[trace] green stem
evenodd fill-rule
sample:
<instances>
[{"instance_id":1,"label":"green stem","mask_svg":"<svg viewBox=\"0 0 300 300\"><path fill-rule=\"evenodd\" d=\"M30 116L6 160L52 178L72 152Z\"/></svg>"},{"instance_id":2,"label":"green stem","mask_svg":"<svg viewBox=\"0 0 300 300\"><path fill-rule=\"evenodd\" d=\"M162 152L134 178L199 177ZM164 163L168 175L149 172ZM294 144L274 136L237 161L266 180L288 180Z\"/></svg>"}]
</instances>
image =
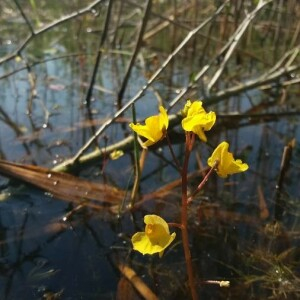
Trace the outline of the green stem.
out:
<instances>
[{"instance_id":1,"label":"green stem","mask_svg":"<svg viewBox=\"0 0 300 300\"><path fill-rule=\"evenodd\" d=\"M134 131L134 157L135 175L133 188L132 190L130 200L130 206L131 208L134 206L136 198L137 198L138 189L140 181L141 173L139 158L139 147L137 139L137 135ZM132 111L133 123L136 124L136 113L134 103L132 106Z\"/></svg>"},{"instance_id":2,"label":"green stem","mask_svg":"<svg viewBox=\"0 0 300 300\"><path fill-rule=\"evenodd\" d=\"M181 220L181 225L182 239L183 245L186 264L187 268L188 278L189 285L192 297L193 300L197 300L198 298L193 271L192 264L191 255L189 246L188 229L188 205L187 186L187 182L188 164L190 155L195 138L193 133L186 132L186 148L184 162L182 170L182 197Z\"/></svg>"}]
</instances>

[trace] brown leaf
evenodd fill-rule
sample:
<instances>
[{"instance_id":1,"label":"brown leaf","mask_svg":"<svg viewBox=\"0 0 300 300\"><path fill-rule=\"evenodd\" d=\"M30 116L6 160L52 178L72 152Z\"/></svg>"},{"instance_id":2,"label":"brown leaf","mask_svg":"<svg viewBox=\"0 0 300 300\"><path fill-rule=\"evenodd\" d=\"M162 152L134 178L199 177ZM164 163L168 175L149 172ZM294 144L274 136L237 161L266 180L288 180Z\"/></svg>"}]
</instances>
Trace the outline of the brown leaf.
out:
<instances>
[{"instance_id":1,"label":"brown leaf","mask_svg":"<svg viewBox=\"0 0 300 300\"><path fill-rule=\"evenodd\" d=\"M94 202L94 206L99 207L99 205L114 205L123 200L125 196L125 192L114 187L107 185L108 184L95 183L79 178L69 174L51 171L50 169L31 165L18 164L2 160L0 160L0 174L26 182L51 193L55 197L65 200L77 202L82 202L82 200L90 200ZM89 206L93 206L92 202Z\"/></svg>"}]
</instances>

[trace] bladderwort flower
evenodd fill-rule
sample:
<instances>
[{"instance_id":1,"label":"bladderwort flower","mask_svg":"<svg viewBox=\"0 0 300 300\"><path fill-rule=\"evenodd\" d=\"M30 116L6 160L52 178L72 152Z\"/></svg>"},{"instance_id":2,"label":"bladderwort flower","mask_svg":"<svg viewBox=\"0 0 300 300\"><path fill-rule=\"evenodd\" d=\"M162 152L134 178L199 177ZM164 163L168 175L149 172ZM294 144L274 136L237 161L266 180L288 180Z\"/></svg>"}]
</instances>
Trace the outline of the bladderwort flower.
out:
<instances>
[{"instance_id":1,"label":"bladderwort flower","mask_svg":"<svg viewBox=\"0 0 300 300\"><path fill-rule=\"evenodd\" d=\"M223 142L219 144L212 154L208 159L208 166L213 167L217 160L217 164L216 171L219 176L225 178L229 175L237 173L246 171L249 167L248 164L244 163L239 159L235 160L232 153L228 152L229 145L227 142L223 141Z\"/></svg>"},{"instance_id":2,"label":"bladderwort flower","mask_svg":"<svg viewBox=\"0 0 300 300\"><path fill-rule=\"evenodd\" d=\"M147 141L143 143L143 146L148 147L154 144L159 141L163 138L165 137L169 122L167 113L164 107L160 106L159 108L160 114L158 115L153 116L149 117L145 120L145 125L142 125L138 123L136 124L130 123L129 125L133 131L134 130L138 135L145 137Z\"/></svg>"},{"instance_id":3,"label":"bladderwort flower","mask_svg":"<svg viewBox=\"0 0 300 300\"><path fill-rule=\"evenodd\" d=\"M192 102L188 100L183 110L184 117L182 121L182 126L184 130L189 132L193 132L198 135L198 136L202 141L206 142L207 140L206 136L204 132L210 130L215 123L216 119L216 115L215 112L209 112L208 114L202 106L202 101L196 101Z\"/></svg>"},{"instance_id":4,"label":"bladderwort flower","mask_svg":"<svg viewBox=\"0 0 300 300\"><path fill-rule=\"evenodd\" d=\"M144 215L144 223L146 224L145 228L145 232L138 232L133 235L132 238L133 249L143 254L143 255L148 254L152 255L159 252L159 256L162 257L164 251L172 242L176 238L176 233L170 234L168 225L164 219L156 215Z\"/></svg>"},{"instance_id":5,"label":"bladderwort flower","mask_svg":"<svg viewBox=\"0 0 300 300\"><path fill-rule=\"evenodd\" d=\"M123 150L114 150L114 151L109 154L111 155L109 155L111 160L116 160L123 156L124 154Z\"/></svg>"}]
</instances>

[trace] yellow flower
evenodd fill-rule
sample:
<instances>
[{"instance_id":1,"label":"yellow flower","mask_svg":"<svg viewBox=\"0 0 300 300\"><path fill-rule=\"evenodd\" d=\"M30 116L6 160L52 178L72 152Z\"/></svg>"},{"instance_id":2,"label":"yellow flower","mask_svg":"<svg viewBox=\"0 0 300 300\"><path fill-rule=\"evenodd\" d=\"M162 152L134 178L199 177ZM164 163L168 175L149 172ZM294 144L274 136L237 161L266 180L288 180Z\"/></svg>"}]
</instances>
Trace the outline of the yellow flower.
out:
<instances>
[{"instance_id":1,"label":"yellow flower","mask_svg":"<svg viewBox=\"0 0 300 300\"><path fill-rule=\"evenodd\" d=\"M212 112L207 113L202 106L202 102L200 101L196 101L192 103L189 100L185 106L184 110L183 110L186 115L186 116L182 121L182 126L185 131L189 131L193 132L198 135L198 136L202 141L206 142L207 140L206 136L204 132L210 130L214 124L216 120L216 113Z\"/></svg>"},{"instance_id":2,"label":"yellow flower","mask_svg":"<svg viewBox=\"0 0 300 300\"><path fill-rule=\"evenodd\" d=\"M248 164L244 163L240 160L239 159L235 160L232 153L228 152L229 145L228 143L224 141L224 142L220 143L209 158L208 159L208 165L212 167L216 163L214 162L218 161L217 168L217 174L221 177L226 178L227 176L232 174L246 171L248 168Z\"/></svg>"},{"instance_id":3,"label":"yellow flower","mask_svg":"<svg viewBox=\"0 0 300 300\"><path fill-rule=\"evenodd\" d=\"M162 257L164 251L171 243L175 239L176 233L170 234L168 225L165 220L160 217L156 215L147 215L143 218L146 225L145 232L138 232L133 235L132 238L133 249L143 254L143 255L148 254L153 255L151 254L159 253L159 256Z\"/></svg>"},{"instance_id":4,"label":"yellow flower","mask_svg":"<svg viewBox=\"0 0 300 300\"><path fill-rule=\"evenodd\" d=\"M123 156L124 154L125 153L121 150L114 150L111 154L110 152L110 156L109 154L111 160L116 160Z\"/></svg>"},{"instance_id":5,"label":"yellow flower","mask_svg":"<svg viewBox=\"0 0 300 300\"><path fill-rule=\"evenodd\" d=\"M142 144L146 147L148 147L154 144L159 141L165 136L169 123L168 116L166 111L161 105L159 108L160 114L155 116L148 117L145 121L145 125L142 125L138 123L136 124L130 123L129 125L137 134L142 136L148 139L147 141Z\"/></svg>"}]
</instances>

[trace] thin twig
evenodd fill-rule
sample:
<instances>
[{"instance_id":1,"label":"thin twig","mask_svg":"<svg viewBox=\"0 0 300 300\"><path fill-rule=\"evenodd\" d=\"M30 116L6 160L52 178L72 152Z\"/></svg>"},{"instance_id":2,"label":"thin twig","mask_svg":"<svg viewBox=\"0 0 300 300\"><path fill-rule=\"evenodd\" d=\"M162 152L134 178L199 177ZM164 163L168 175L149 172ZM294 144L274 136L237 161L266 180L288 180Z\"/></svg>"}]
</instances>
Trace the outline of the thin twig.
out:
<instances>
[{"instance_id":1,"label":"thin twig","mask_svg":"<svg viewBox=\"0 0 300 300\"><path fill-rule=\"evenodd\" d=\"M32 26L24 12L22 8L19 4L17 0L14 0L15 3L22 16L30 30L30 31L32 35L36 34L34 32L34 30Z\"/></svg>"},{"instance_id":2,"label":"thin twig","mask_svg":"<svg viewBox=\"0 0 300 300\"><path fill-rule=\"evenodd\" d=\"M120 88L118 92L117 104L119 109L122 107L122 100L130 77L131 71L134 65L137 56L142 45L143 37L149 17L151 11L152 1L153 0L148 0L146 5L145 10L140 29L134 50L128 65L127 68L123 81Z\"/></svg>"},{"instance_id":3,"label":"thin twig","mask_svg":"<svg viewBox=\"0 0 300 300\"><path fill-rule=\"evenodd\" d=\"M87 106L89 107L93 92L93 89L95 82L98 70L102 55L102 53L101 49L102 49L107 36L108 28L110 23L113 0L109 0L105 21L104 24L104 28L101 34L101 36L98 48L97 55L90 83L87 93L85 101Z\"/></svg>"},{"instance_id":4,"label":"thin twig","mask_svg":"<svg viewBox=\"0 0 300 300\"><path fill-rule=\"evenodd\" d=\"M95 54L93 53L82 52L79 52L75 53L70 53L48 58L46 58L42 60L35 61L29 64L28 62L28 67L32 68L33 67L44 63L61 59L67 59L73 57L87 56L91 56ZM12 71L6 73L0 76L0 80L10 77L10 76L27 69L27 65L19 68ZM99 50L106 53L115 54L120 54L128 56L130 55L130 53L125 51L114 50L105 48L103 48Z\"/></svg>"},{"instance_id":5,"label":"thin twig","mask_svg":"<svg viewBox=\"0 0 300 300\"><path fill-rule=\"evenodd\" d=\"M209 177L216 168L218 164L218 161L215 161L214 165L212 166L200 183L197 188L188 199L187 202L188 204L192 201L196 194L198 194L201 190L205 184L208 180Z\"/></svg>"}]
</instances>

